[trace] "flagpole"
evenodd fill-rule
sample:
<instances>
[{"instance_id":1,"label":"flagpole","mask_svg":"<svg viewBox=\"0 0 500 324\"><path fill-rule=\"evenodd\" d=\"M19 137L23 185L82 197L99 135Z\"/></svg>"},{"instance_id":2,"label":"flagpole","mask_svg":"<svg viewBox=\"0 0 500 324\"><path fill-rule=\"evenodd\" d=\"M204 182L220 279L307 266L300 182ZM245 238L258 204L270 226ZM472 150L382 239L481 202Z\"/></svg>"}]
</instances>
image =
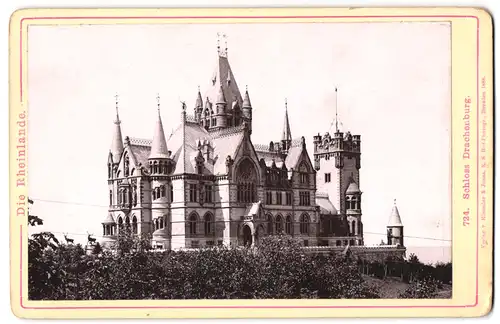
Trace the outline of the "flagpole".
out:
<instances>
[{"instance_id":1,"label":"flagpole","mask_svg":"<svg viewBox=\"0 0 500 324\"><path fill-rule=\"evenodd\" d=\"M335 87L335 111L336 115L335 118L335 122L336 132L338 132L338 94L337 87Z\"/></svg>"}]
</instances>

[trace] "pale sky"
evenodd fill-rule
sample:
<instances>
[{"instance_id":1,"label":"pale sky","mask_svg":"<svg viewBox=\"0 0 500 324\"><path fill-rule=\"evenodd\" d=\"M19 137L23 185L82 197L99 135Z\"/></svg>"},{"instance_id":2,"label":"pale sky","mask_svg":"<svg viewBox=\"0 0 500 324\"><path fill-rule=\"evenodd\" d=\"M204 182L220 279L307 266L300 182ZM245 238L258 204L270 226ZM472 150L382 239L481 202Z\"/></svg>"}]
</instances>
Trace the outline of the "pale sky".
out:
<instances>
[{"instance_id":1,"label":"pale sky","mask_svg":"<svg viewBox=\"0 0 500 324\"><path fill-rule=\"evenodd\" d=\"M106 216L108 200L107 173L107 156L111 142L115 112L114 95L118 93L123 136L152 138L156 114L156 94L160 93L163 122L167 137L180 120L180 100L186 101L191 114L199 84L203 94L211 78L215 64L217 31L228 35L229 60L241 92L248 86L253 109L253 143L265 144L281 138L285 98L287 98L292 137L306 136L310 158L313 154L312 136L328 131L335 114L335 87L339 87L338 112L345 129L362 136L361 189L363 193L363 219L366 245L378 244L385 234L394 199L397 203L405 229L405 246L425 261L447 260L451 259L451 241L450 158L451 64L450 53L450 26L444 23L361 23L323 24L159 25L129 25L29 26L28 38L29 195L36 200L32 212L45 220L44 229L59 233L66 232L77 241L85 243L87 231L98 236L102 234L101 220Z\"/></svg>"}]
</instances>

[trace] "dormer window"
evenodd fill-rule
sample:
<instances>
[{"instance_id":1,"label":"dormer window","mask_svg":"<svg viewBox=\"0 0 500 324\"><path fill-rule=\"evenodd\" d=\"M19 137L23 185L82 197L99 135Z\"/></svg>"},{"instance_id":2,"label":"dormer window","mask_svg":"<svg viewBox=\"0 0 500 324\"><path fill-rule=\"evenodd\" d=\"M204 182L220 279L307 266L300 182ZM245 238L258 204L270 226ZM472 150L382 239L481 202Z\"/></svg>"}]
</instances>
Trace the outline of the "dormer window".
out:
<instances>
[{"instance_id":1,"label":"dormer window","mask_svg":"<svg viewBox=\"0 0 500 324\"><path fill-rule=\"evenodd\" d=\"M309 172L308 168L305 163L302 163L299 168L299 179L301 184L307 184L308 182L309 175L308 172Z\"/></svg>"}]
</instances>

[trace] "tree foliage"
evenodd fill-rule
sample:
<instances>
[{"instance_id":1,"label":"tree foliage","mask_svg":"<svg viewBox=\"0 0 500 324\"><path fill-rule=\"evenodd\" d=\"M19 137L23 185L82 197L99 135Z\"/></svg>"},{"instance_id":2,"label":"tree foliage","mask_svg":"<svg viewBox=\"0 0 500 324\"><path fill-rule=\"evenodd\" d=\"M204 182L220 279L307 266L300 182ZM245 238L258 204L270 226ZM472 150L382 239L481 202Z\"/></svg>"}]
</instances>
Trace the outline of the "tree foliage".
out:
<instances>
[{"instance_id":1,"label":"tree foliage","mask_svg":"<svg viewBox=\"0 0 500 324\"><path fill-rule=\"evenodd\" d=\"M362 274L381 276L401 276L407 279L411 277L411 284L400 298L431 298L435 296L441 282L451 283L451 264L439 264L434 267L421 264L416 257L410 257L409 262L389 257L381 262L365 262L350 255L339 255L332 253L328 255L305 254L298 241L288 236L282 235L263 237L258 247L250 248L220 246L195 250L156 252L151 249L150 237L133 235L124 228L113 249L103 249L97 242L88 253L80 244L62 244L51 232L34 233L29 239L28 275L29 279L29 299L34 300L129 300L160 299L240 299L353 298L379 298L378 292L364 281ZM28 218L30 226L36 226L44 222L39 218Z\"/></svg>"}]
</instances>

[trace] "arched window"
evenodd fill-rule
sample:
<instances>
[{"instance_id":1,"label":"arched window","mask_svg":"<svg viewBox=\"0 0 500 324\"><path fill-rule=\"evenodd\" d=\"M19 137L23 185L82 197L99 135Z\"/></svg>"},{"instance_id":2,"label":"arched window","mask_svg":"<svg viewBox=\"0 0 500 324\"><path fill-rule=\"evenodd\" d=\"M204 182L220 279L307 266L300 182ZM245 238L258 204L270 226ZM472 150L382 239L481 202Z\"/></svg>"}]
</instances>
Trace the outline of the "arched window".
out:
<instances>
[{"instance_id":1,"label":"arched window","mask_svg":"<svg viewBox=\"0 0 500 324\"><path fill-rule=\"evenodd\" d=\"M303 184L308 184L309 182L309 169L305 162L302 162L299 167L299 173L300 183Z\"/></svg>"},{"instance_id":2,"label":"arched window","mask_svg":"<svg viewBox=\"0 0 500 324\"><path fill-rule=\"evenodd\" d=\"M204 225L205 235L210 235L214 233L214 220L212 214L208 213L204 215Z\"/></svg>"},{"instance_id":3,"label":"arched window","mask_svg":"<svg viewBox=\"0 0 500 324\"><path fill-rule=\"evenodd\" d=\"M137 220L136 216L133 216L132 223L132 228L133 234L137 234L138 232L138 227Z\"/></svg>"},{"instance_id":4,"label":"arched window","mask_svg":"<svg viewBox=\"0 0 500 324\"><path fill-rule=\"evenodd\" d=\"M164 228L164 221L162 217L160 218L159 219L159 228L162 229Z\"/></svg>"},{"instance_id":5,"label":"arched window","mask_svg":"<svg viewBox=\"0 0 500 324\"><path fill-rule=\"evenodd\" d=\"M273 234L273 227L274 223L273 222L273 218L271 214L268 214L267 217L267 231L269 235Z\"/></svg>"},{"instance_id":6,"label":"arched window","mask_svg":"<svg viewBox=\"0 0 500 324\"><path fill-rule=\"evenodd\" d=\"M130 228L130 219L127 215L125 219L125 224L126 228Z\"/></svg>"},{"instance_id":7,"label":"arched window","mask_svg":"<svg viewBox=\"0 0 500 324\"><path fill-rule=\"evenodd\" d=\"M158 230L159 228L159 221L157 218L154 222L155 228L155 230Z\"/></svg>"},{"instance_id":8,"label":"arched window","mask_svg":"<svg viewBox=\"0 0 500 324\"><path fill-rule=\"evenodd\" d=\"M281 215L277 215L275 221L275 229L277 234L281 233L283 230L283 219Z\"/></svg>"},{"instance_id":9,"label":"arched window","mask_svg":"<svg viewBox=\"0 0 500 324\"><path fill-rule=\"evenodd\" d=\"M355 235L359 234L357 232L357 224L356 220L353 220L352 223L352 231L354 235Z\"/></svg>"},{"instance_id":10,"label":"arched window","mask_svg":"<svg viewBox=\"0 0 500 324\"><path fill-rule=\"evenodd\" d=\"M160 197L165 197L166 195L166 190L165 185L162 185L160 188Z\"/></svg>"},{"instance_id":11,"label":"arched window","mask_svg":"<svg viewBox=\"0 0 500 324\"><path fill-rule=\"evenodd\" d=\"M307 214L303 214L300 219L300 233L303 234L309 234L309 229L310 219L308 215Z\"/></svg>"},{"instance_id":12,"label":"arched window","mask_svg":"<svg viewBox=\"0 0 500 324\"><path fill-rule=\"evenodd\" d=\"M123 220L121 216L118 218L118 227L120 231L123 229Z\"/></svg>"},{"instance_id":13,"label":"arched window","mask_svg":"<svg viewBox=\"0 0 500 324\"><path fill-rule=\"evenodd\" d=\"M129 202L129 192L127 188L126 187L123 191L124 198L123 201L124 204L128 204Z\"/></svg>"},{"instance_id":14,"label":"arched window","mask_svg":"<svg viewBox=\"0 0 500 324\"><path fill-rule=\"evenodd\" d=\"M154 174L158 173L158 163L156 160L153 165L153 172Z\"/></svg>"},{"instance_id":15,"label":"arched window","mask_svg":"<svg viewBox=\"0 0 500 324\"><path fill-rule=\"evenodd\" d=\"M238 165L237 170L236 176L237 182L237 201L247 203L256 202L256 198L257 174L253 163L249 159L245 159Z\"/></svg>"},{"instance_id":16,"label":"arched window","mask_svg":"<svg viewBox=\"0 0 500 324\"><path fill-rule=\"evenodd\" d=\"M125 154L124 167L124 176L127 177L129 176L129 162L130 164L128 153L126 156Z\"/></svg>"},{"instance_id":17,"label":"arched window","mask_svg":"<svg viewBox=\"0 0 500 324\"><path fill-rule=\"evenodd\" d=\"M196 214L194 213L190 215L189 220L189 233L192 235L197 234L197 226L198 218Z\"/></svg>"},{"instance_id":18,"label":"arched window","mask_svg":"<svg viewBox=\"0 0 500 324\"><path fill-rule=\"evenodd\" d=\"M292 233L292 219L290 215L289 214L286 218L286 222L285 227L286 234L291 235Z\"/></svg>"}]
</instances>

